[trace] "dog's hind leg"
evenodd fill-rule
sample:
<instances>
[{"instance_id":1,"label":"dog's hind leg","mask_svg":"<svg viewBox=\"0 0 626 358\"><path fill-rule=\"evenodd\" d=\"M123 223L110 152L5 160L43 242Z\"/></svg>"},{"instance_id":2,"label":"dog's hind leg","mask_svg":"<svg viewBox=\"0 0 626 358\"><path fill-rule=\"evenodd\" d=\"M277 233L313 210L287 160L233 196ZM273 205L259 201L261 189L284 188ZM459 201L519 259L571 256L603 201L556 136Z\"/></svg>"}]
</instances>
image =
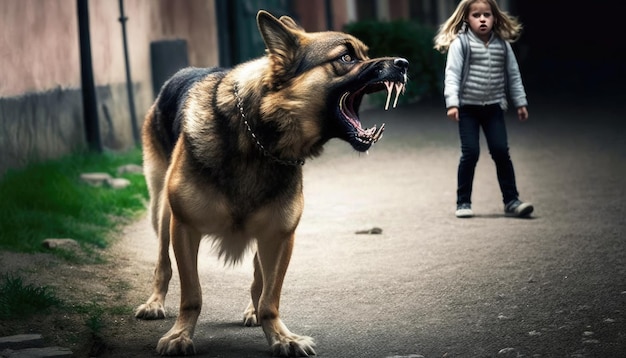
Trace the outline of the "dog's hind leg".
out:
<instances>
[{"instance_id":1,"label":"dog's hind leg","mask_svg":"<svg viewBox=\"0 0 626 358\"><path fill-rule=\"evenodd\" d=\"M251 300L244 312L244 317L243 321L244 325L249 327L258 325L259 321L257 316L258 304L263 288L263 284L262 269L261 269L258 257L258 253L256 252L253 260L254 268L254 277L253 282L251 288Z\"/></svg>"},{"instance_id":2,"label":"dog's hind leg","mask_svg":"<svg viewBox=\"0 0 626 358\"><path fill-rule=\"evenodd\" d=\"M192 339L202 304L202 298L197 266L198 251L202 235L191 227L178 222L176 218L172 216L171 221L171 238L179 272L181 287L181 297L179 314L174 325L159 341L157 347L158 353L162 355L183 355L196 354Z\"/></svg>"},{"instance_id":3,"label":"dog's hind leg","mask_svg":"<svg viewBox=\"0 0 626 358\"><path fill-rule=\"evenodd\" d=\"M143 304L139 306L135 312L135 317L142 319L163 319L165 316L165 299L172 274L171 261L169 255L171 210L168 205L163 205L161 200L161 205L153 204L152 209L159 212L153 219L153 224L156 226L159 243L157 263L154 273L153 284L153 292L149 299ZM158 200L158 197L151 200Z\"/></svg>"},{"instance_id":4,"label":"dog's hind leg","mask_svg":"<svg viewBox=\"0 0 626 358\"><path fill-rule=\"evenodd\" d=\"M150 196L150 209L151 221L159 242L157 262L154 274L152 295L145 303L139 306L135 312L135 317L143 319L160 319L165 317L164 302L172 272L169 254L170 234L169 230L171 211L164 192L165 178L169 163L168 159L164 153L162 146L153 132L155 117L155 106L152 106L144 121L142 135L144 173Z\"/></svg>"},{"instance_id":5,"label":"dog's hind leg","mask_svg":"<svg viewBox=\"0 0 626 358\"><path fill-rule=\"evenodd\" d=\"M291 333L280 318L279 313L280 296L285 275L291 257L295 236L293 232L287 236L279 237L259 238L257 252L259 265L262 271L263 287L259 300L257 316L263 329L273 356L304 356L315 355L313 338L306 336L301 336Z\"/></svg>"}]
</instances>

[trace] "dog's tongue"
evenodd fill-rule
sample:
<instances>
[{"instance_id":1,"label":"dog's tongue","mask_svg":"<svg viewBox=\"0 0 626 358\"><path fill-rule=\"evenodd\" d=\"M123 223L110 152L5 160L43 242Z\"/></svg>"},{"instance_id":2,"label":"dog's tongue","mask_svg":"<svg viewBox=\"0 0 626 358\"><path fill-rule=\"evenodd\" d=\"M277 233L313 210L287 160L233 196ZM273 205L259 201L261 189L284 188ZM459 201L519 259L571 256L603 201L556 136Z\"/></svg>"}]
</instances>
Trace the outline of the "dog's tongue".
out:
<instances>
[{"instance_id":1,"label":"dog's tongue","mask_svg":"<svg viewBox=\"0 0 626 358\"><path fill-rule=\"evenodd\" d=\"M394 89L394 87L396 92L394 101L392 107L395 108L397 104L398 100L400 94L404 92L405 88L405 84L403 83L398 82L384 81L384 85L386 86L387 93L387 97L385 107L384 109L387 110L389 109L390 100Z\"/></svg>"}]
</instances>

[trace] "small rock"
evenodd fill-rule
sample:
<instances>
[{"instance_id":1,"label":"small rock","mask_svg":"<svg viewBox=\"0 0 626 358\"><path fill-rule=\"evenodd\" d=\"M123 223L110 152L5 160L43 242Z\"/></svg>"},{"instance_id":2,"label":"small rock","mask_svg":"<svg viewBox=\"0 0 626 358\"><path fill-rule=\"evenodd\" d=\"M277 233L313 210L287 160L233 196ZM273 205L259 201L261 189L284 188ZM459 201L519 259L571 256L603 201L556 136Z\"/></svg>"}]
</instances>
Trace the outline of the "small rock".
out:
<instances>
[{"instance_id":1,"label":"small rock","mask_svg":"<svg viewBox=\"0 0 626 358\"><path fill-rule=\"evenodd\" d=\"M69 358L73 356L73 352L66 348L60 347L56 347L34 348L30 348L12 351L7 349L7 353L2 352L2 357L13 358Z\"/></svg>"},{"instance_id":2,"label":"small rock","mask_svg":"<svg viewBox=\"0 0 626 358\"><path fill-rule=\"evenodd\" d=\"M599 340L595 339L583 339L582 343L585 344L599 344L600 342Z\"/></svg>"},{"instance_id":3,"label":"small rock","mask_svg":"<svg viewBox=\"0 0 626 358\"><path fill-rule=\"evenodd\" d=\"M511 320L512 318L503 314L504 313L500 313L499 315L498 313L497 319L502 320Z\"/></svg>"},{"instance_id":4,"label":"small rock","mask_svg":"<svg viewBox=\"0 0 626 358\"><path fill-rule=\"evenodd\" d=\"M127 174L125 173L136 174L143 174L143 167L139 165L133 164L129 164L118 167L117 172L118 175Z\"/></svg>"},{"instance_id":5,"label":"small rock","mask_svg":"<svg viewBox=\"0 0 626 358\"><path fill-rule=\"evenodd\" d=\"M90 185L95 186L101 186L107 182L107 181L112 179L112 177L107 173L84 173L80 175L80 179Z\"/></svg>"},{"instance_id":6,"label":"small rock","mask_svg":"<svg viewBox=\"0 0 626 358\"><path fill-rule=\"evenodd\" d=\"M541 334L541 332L534 330L527 333L529 334L527 335L532 336L540 336Z\"/></svg>"},{"instance_id":7,"label":"small rock","mask_svg":"<svg viewBox=\"0 0 626 358\"><path fill-rule=\"evenodd\" d=\"M28 348L43 347L44 342L43 338L41 334L21 334L19 335L8 336L4 337L0 337L0 350L9 349L15 350L17 349Z\"/></svg>"},{"instance_id":8,"label":"small rock","mask_svg":"<svg viewBox=\"0 0 626 358\"><path fill-rule=\"evenodd\" d=\"M504 348L499 351L498 352L499 355L509 354L515 352L516 350L515 348L507 347L509 348Z\"/></svg>"},{"instance_id":9,"label":"small rock","mask_svg":"<svg viewBox=\"0 0 626 358\"><path fill-rule=\"evenodd\" d=\"M77 241L73 239L67 238L48 238L44 240L43 240L42 244L45 248L49 249L64 248L75 248L79 247L79 245Z\"/></svg>"},{"instance_id":10,"label":"small rock","mask_svg":"<svg viewBox=\"0 0 626 358\"><path fill-rule=\"evenodd\" d=\"M131 184L130 180L123 178L111 178L106 181L107 186L108 186L113 189L122 189L127 187L131 185Z\"/></svg>"},{"instance_id":11,"label":"small rock","mask_svg":"<svg viewBox=\"0 0 626 358\"><path fill-rule=\"evenodd\" d=\"M382 234L382 229L378 227L374 227L368 230L364 230L356 231L355 234Z\"/></svg>"}]
</instances>

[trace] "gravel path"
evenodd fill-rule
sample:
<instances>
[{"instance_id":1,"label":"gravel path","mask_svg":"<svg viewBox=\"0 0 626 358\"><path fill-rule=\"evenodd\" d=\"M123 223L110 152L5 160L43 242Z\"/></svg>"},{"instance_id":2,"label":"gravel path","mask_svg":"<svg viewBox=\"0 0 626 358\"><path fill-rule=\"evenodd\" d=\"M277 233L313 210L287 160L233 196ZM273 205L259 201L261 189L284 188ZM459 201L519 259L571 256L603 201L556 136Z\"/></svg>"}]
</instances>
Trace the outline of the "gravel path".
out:
<instances>
[{"instance_id":1,"label":"gravel path","mask_svg":"<svg viewBox=\"0 0 626 358\"><path fill-rule=\"evenodd\" d=\"M357 154L341 141L330 142L323 156L305 165L305 210L283 292L281 311L285 323L295 332L316 338L318 357L621 357L626 351L626 127L623 101L548 100L546 96L531 97L530 120L521 124L508 112L509 140L521 198L536 204L532 219L504 218L494 165L484 144L475 179L473 202L475 219L454 218L456 174L459 153L456 124L446 119L441 104L407 105L390 112L375 109L363 112L365 125L387 122L385 137L367 155ZM200 265L204 304L195 335L195 346L200 357L268 357L267 347L261 328L242 328L241 321L251 279L251 256L242 266L223 268L207 244L203 244ZM127 283L126 304L136 307L148 297L157 244L146 218L128 227L113 251L118 258L111 275ZM153 356L157 341L172 325L178 310L179 284L175 273L166 302L168 317L161 321L117 320L106 324L102 356ZM382 228L382 235L354 234L375 227Z\"/></svg>"}]
</instances>

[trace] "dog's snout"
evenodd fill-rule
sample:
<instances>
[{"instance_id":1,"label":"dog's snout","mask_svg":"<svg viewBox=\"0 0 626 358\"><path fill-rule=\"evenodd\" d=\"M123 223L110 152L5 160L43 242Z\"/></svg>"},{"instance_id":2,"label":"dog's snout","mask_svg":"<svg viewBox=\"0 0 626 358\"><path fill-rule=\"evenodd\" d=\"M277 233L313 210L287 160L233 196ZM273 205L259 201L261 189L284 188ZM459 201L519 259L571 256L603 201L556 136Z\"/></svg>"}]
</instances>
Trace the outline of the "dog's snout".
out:
<instances>
[{"instance_id":1,"label":"dog's snout","mask_svg":"<svg viewBox=\"0 0 626 358\"><path fill-rule=\"evenodd\" d=\"M402 58L397 58L395 59L394 60L394 66L404 71L406 71L408 68L409 63L406 59Z\"/></svg>"}]
</instances>

